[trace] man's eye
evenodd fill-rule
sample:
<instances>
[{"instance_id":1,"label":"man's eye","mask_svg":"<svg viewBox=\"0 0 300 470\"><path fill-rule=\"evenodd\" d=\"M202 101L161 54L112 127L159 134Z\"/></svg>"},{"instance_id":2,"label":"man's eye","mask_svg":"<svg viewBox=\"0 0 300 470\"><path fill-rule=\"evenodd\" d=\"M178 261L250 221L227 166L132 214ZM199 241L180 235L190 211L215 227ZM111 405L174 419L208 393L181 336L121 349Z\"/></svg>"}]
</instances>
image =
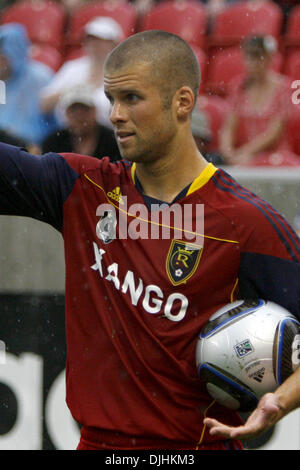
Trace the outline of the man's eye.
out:
<instances>
[{"instance_id":1,"label":"man's eye","mask_svg":"<svg viewBox=\"0 0 300 470\"><path fill-rule=\"evenodd\" d=\"M130 93L130 94L127 95L127 100L130 102L135 102L140 98L135 94Z\"/></svg>"}]
</instances>

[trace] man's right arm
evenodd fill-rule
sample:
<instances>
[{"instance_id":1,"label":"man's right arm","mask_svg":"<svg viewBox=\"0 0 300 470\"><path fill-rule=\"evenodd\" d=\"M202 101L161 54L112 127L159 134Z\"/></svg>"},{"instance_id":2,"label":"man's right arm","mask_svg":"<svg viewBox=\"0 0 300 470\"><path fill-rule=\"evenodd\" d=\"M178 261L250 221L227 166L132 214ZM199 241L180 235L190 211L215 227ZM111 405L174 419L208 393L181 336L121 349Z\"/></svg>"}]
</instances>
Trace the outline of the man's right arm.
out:
<instances>
[{"instance_id":1,"label":"man's right arm","mask_svg":"<svg viewBox=\"0 0 300 470\"><path fill-rule=\"evenodd\" d=\"M31 155L23 149L6 144L0 143L0 215L13 215L26 216L34 218L50 224L57 229L61 231L63 214L62 210L64 202L72 190L74 184L78 176L76 172L71 168L63 157L54 153L50 153L40 156Z\"/></svg>"}]
</instances>

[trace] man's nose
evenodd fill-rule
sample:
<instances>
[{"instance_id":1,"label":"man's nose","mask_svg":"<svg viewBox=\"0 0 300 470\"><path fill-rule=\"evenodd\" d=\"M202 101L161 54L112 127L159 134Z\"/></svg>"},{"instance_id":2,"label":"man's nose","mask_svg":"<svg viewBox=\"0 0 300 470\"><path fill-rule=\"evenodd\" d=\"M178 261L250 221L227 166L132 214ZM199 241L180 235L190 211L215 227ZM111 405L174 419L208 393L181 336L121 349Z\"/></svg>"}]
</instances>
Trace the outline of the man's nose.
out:
<instances>
[{"instance_id":1,"label":"man's nose","mask_svg":"<svg viewBox=\"0 0 300 470\"><path fill-rule=\"evenodd\" d=\"M118 102L114 102L114 103L111 108L110 115L110 119L113 125L121 121L125 122L127 118L127 114L126 111L122 105L122 104Z\"/></svg>"}]
</instances>

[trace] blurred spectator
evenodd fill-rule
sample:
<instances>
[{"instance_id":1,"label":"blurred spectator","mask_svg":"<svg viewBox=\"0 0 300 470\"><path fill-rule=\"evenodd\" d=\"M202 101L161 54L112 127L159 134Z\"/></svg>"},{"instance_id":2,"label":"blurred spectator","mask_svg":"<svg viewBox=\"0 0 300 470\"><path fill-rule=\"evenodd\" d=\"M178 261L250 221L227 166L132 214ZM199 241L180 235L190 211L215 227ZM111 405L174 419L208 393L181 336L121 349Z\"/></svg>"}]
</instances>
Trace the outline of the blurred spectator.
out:
<instances>
[{"instance_id":1,"label":"blurred spectator","mask_svg":"<svg viewBox=\"0 0 300 470\"><path fill-rule=\"evenodd\" d=\"M60 100L60 104L65 113L67 121L67 127L59 130L51 135L43 142L42 149L42 153L53 152L62 153L66 152L75 153L92 156L99 158L109 156L113 162L121 158L115 137L112 130L98 123L96 117L96 106L92 88L80 86L70 90L63 95Z\"/></svg>"},{"instance_id":2,"label":"blurred spectator","mask_svg":"<svg viewBox=\"0 0 300 470\"><path fill-rule=\"evenodd\" d=\"M264 152L271 152L291 149L291 144L285 131L285 126L288 120L290 101L290 81L285 77L273 71L270 67L271 56L276 50L276 43L275 38L255 36L247 39L242 45L247 69L246 78L242 82L236 83L229 99L232 106L231 111L225 122L221 133L220 144L220 150L227 164L248 164L255 161L255 157Z\"/></svg>"},{"instance_id":3,"label":"blurred spectator","mask_svg":"<svg viewBox=\"0 0 300 470\"><path fill-rule=\"evenodd\" d=\"M55 121L49 116L42 115L39 102L39 96L40 90L48 84L53 76L53 72L46 66L30 59L29 54L30 43L27 34L26 29L21 25L15 23L11 23L0 27L0 80L5 81L5 104L0 104L0 128L9 133L32 144L38 144L55 128Z\"/></svg>"},{"instance_id":4,"label":"blurred spectator","mask_svg":"<svg viewBox=\"0 0 300 470\"><path fill-rule=\"evenodd\" d=\"M60 97L71 87L83 84L93 85L97 108L97 118L99 122L107 126L112 127L109 118L109 111L110 107L109 102L104 93L103 82L103 65L107 55L118 43L123 37L123 33L120 25L114 19L107 17L96 17L89 22L85 27L84 47L85 55L79 58L65 62L48 86L43 90L42 99L42 109L46 112L50 112L55 110L57 119L59 120L60 124L64 124L65 120L63 113L59 106Z\"/></svg>"},{"instance_id":5,"label":"blurred spectator","mask_svg":"<svg viewBox=\"0 0 300 470\"><path fill-rule=\"evenodd\" d=\"M210 126L209 119L204 111L196 108L192 113L191 126L192 132L196 143L199 150L205 159L210 162L216 165L220 165L225 164L220 154L216 152L212 152L208 150L207 145L212 139L212 132Z\"/></svg>"}]
</instances>

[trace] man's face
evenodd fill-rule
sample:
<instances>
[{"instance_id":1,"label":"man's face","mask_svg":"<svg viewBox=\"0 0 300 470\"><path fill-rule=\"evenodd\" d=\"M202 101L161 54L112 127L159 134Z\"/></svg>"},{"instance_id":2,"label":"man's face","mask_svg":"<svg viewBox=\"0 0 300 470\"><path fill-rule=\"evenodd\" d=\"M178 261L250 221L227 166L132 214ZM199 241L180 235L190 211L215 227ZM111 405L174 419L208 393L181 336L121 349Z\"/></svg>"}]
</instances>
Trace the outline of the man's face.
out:
<instances>
[{"instance_id":1,"label":"man's face","mask_svg":"<svg viewBox=\"0 0 300 470\"><path fill-rule=\"evenodd\" d=\"M111 104L111 110L110 119L113 125L117 142L123 158L136 162L148 162L153 161L167 154L172 140L176 134L176 120L172 104L167 108L163 104L162 97L157 84L152 79L153 75L150 64L140 64L136 66L131 66L115 71L104 71L104 82L105 92Z\"/></svg>"},{"instance_id":2,"label":"man's face","mask_svg":"<svg viewBox=\"0 0 300 470\"><path fill-rule=\"evenodd\" d=\"M95 107L91 107L80 103L75 103L67 108L66 112L66 116L68 124L68 127L73 134L77 136L84 136L89 134L96 124L96 111Z\"/></svg>"},{"instance_id":3,"label":"man's face","mask_svg":"<svg viewBox=\"0 0 300 470\"><path fill-rule=\"evenodd\" d=\"M250 76L253 77L259 77L264 76L265 73L269 66L270 62L270 58L268 55L264 54L246 54L245 58L247 71Z\"/></svg>"}]
</instances>

